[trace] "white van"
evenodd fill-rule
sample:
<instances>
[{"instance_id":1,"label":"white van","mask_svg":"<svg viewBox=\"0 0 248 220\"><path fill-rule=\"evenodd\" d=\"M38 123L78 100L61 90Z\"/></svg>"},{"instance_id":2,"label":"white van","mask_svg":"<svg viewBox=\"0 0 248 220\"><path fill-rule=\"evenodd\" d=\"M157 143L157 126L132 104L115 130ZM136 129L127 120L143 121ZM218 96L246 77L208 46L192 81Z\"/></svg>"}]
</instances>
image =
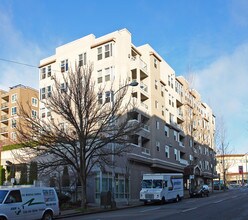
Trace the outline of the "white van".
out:
<instances>
[{"instance_id":1,"label":"white van","mask_svg":"<svg viewBox=\"0 0 248 220\"><path fill-rule=\"evenodd\" d=\"M54 188L46 187L14 187L10 188L0 188L0 220L15 220L22 219L28 220L35 219L50 220L54 217L60 214L58 197L56 192Z\"/></svg>"},{"instance_id":2,"label":"white van","mask_svg":"<svg viewBox=\"0 0 248 220\"><path fill-rule=\"evenodd\" d=\"M143 201L144 203L145 204L149 202L155 202L159 201L163 204L167 201L178 201L183 198L184 194L183 185L183 174L179 173L156 173L152 174L143 174L142 187L142 188L140 192L140 201Z\"/></svg>"}]
</instances>

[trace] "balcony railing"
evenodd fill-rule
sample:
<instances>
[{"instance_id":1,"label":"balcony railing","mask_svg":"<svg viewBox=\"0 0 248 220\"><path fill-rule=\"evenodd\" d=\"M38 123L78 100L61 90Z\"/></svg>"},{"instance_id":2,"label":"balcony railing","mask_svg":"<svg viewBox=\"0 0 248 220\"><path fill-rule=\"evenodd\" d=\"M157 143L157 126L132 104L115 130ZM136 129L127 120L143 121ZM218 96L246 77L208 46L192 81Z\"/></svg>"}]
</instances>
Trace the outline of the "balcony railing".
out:
<instances>
[{"instance_id":1,"label":"balcony railing","mask_svg":"<svg viewBox=\"0 0 248 220\"><path fill-rule=\"evenodd\" d=\"M144 124L142 124L142 128L147 131L150 131L150 129L148 125Z\"/></svg>"},{"instance_id":2,"label":"balcony railing","mask_svg":"<svg viewBox=\"0 0 248 220\"><path fill-rule=\"evenodd\" d=\"M8 103L6 102L7 103L2 103L1 105L1 109L9 108L8 107Z\"/></svg>"},{"instance_id":3,"label":"balcony railing","mask_svg":"<svg viewBox=\"0 0 248 220\"><path fill-rule=\"evenodd\" d=\"M147 93L148 93L148 86L142 82L140 84L140 88Z\"/></svg>"},{"instance_id":4,"label":"balcony railing","mask_svg":"<svg viewBox=\"0 0 248 220\"><path fill-rule=\"evenodd\" d=\"M6 115L2 116L1 117L1 121L5 121L8 120L8 116Z\"/></svg>"},{"instance_id":5,"label":"balcony railing","mask_svg":"<svg viewBox=\"0 0 248 220\"><path fill-rule=\"evenodd\" d=\"M3 133L7 133L8 131L7 127L3 128L0 128L0 133L2 134Z\"/></svg>"},{"instance_id":6,"label":"balcony railing","mask_svg":"<svg viewBox=\"0 0 248 220\"><path fill-rule=\"evenodd\" d=\"M145 154L150 155L150 149L149 149L142 147L141 150L142 153Z\"/></svg>"}]
</instances>

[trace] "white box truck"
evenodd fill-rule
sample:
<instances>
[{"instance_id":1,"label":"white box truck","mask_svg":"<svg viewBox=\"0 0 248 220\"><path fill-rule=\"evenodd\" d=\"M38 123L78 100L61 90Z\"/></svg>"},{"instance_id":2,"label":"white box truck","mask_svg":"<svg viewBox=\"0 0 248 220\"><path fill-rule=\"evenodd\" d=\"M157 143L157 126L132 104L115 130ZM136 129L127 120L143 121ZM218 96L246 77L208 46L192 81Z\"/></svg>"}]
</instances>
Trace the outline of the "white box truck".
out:
<instances>
[{"instance_id":1,"label":"white box truck","mask_svg":"<svg viewBox=\"0 0 248 220\"><path fill-rule=\"evenodd\" d=\"M56 192L54 188L48 187L15 187L9 188L0 188L0 220L23 220L40 219L49 220L56 216L60 214L58 197Z\"/></svg>"},{"instance_id":2,"label":"white box truck","mask_svg":"<svg viewBox=\"0 0 248 220\"><path fill-rule=\"evenodd\" d=\"M149 202L156 202L160 201L163 205L166 201L175 201L177 202L182 199L184 195L183 184L183 174L179 173L156 173L152 174L143 174L142 184L142 188L140 192L140 201L143 201L145 205Z\"/></svg>"}]
</instances>

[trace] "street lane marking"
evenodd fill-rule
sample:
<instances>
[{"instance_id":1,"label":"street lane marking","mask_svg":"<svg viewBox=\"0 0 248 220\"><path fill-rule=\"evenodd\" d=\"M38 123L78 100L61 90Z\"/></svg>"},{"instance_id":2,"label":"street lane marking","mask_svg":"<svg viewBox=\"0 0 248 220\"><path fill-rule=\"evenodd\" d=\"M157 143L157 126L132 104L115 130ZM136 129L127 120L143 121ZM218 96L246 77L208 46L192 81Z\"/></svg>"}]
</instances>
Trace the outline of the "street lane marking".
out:
<instances>
[{"instance_id":1,"label":"street lane marking","mask_svg":"<svg viewBox=\"0 0 248 220\"><path fill-rule=\"evenodd\" d=\"M225 200L222 200L224 199L213 202L215 204L219 203Z\"/></svg>"},{"instance_id":2,"label":"street lane marking","mask_svg":"<svg viewBox=\"0 0 248 220\"><path fill-rule=\"evenodd\" d=\"M199 207L194 207L192 208L187 209L185 210L180 211L182 212L186 212L197 209Z\"/></svg>"},{"instance_id":3,"label":"street lane marking","mask_svg":"<svg viewBox=\"0 0 248 220\"><path fill-rule=\"evenodd\" d=\"M232 196L234 197L230 197L233 198L237 198L239 196Z\"/></svg>"},{"instance_id":4,"label":"street lane marking","mask_svg":"<svg viewBox=\"0 0 248 220\"><path fill-rule=\"evenodd\" d=\"M155 208L147 209L139 212L144 212L157 210L161 208L159 206L158 208Z\"/></svg>"}]
</instances>

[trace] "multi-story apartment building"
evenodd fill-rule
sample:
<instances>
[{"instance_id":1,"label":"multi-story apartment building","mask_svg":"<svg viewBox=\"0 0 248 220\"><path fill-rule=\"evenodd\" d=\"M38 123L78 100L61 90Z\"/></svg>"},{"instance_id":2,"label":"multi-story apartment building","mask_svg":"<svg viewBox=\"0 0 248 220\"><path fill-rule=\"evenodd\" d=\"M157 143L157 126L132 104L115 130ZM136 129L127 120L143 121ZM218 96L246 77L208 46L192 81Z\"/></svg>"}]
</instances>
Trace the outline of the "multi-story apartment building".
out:
<instances>
[{"instance_id":1,"label":"multi-story apartment building","mask_svg":"<svg viewBox=\"0 0 248 220\"><path fill-rule=\"evenodd\" d=\"M220 180L224 180L225 177L225 182L228 184L239 184L248 183L248 179L247 162L248 157L247 154L228 154L224 155L216 155L217 164L216 168L218 175L219 173Z\"/></svg>"},{"instance_id":2,"label":"multi-story apartment building","mask_svg":"<svg viewBox=\"0 0 248 220\"><path fill-rule=\"evenodd\" d=\"M214 144L215 118L210 107L201 101L200 95L190 87L189 82L182 77L176 77L175 72L157 52L148 44L137 47L133 44L129 30L123 29L98 38L91 34L80 39L58 47L54 55L40 61L40 98L45 99L50 94L53 84L52 76L60 77L60 72L66 72L70 66L74 66L75 62L82 65L92 62L94 66L94 79L97 86L112 83L117 91L120 81L137 81L139 85L133 88L129 88L128 94L136 105L135 110L131 117L143 123L143 130L133 136L133 149L115 169L116 199L138 199L142 174L160 172L176 172L185 173L185 188L190 182L193 175L198 183L207 181L212 178L215 165L214 154ZM104 172L96 167L92 185L94 189L87 192L92 192L91 199L99 199L100 192L109 190L112 177L111 168L106 168ZM50 111L41 103L40 112L44 118L51 115Z\"/></svg>"},{"instance_id":3,"label":"multi-story apartment building","mask_svg":"<svg viewBox=\"0 0 248 220\"><path fill-rule=\"evenodd\" d=\"M32 88L22 85L17 85L9 88L11 89L8 91L0 90L0 98L1 96L0 103L1 108L0 115L1 115L0 122L0 142L2 146L11 144L16 142L17 133L16 128L17 124L19 123L21 119L18 115L19 109L21 105L26 111L30 111L30 115L34 116L34 117L38 116L39 108L39 99L38 95L39 95L38 91ZM31 109L29 108L31 105Z\"/></svg>"}]
</instances>

